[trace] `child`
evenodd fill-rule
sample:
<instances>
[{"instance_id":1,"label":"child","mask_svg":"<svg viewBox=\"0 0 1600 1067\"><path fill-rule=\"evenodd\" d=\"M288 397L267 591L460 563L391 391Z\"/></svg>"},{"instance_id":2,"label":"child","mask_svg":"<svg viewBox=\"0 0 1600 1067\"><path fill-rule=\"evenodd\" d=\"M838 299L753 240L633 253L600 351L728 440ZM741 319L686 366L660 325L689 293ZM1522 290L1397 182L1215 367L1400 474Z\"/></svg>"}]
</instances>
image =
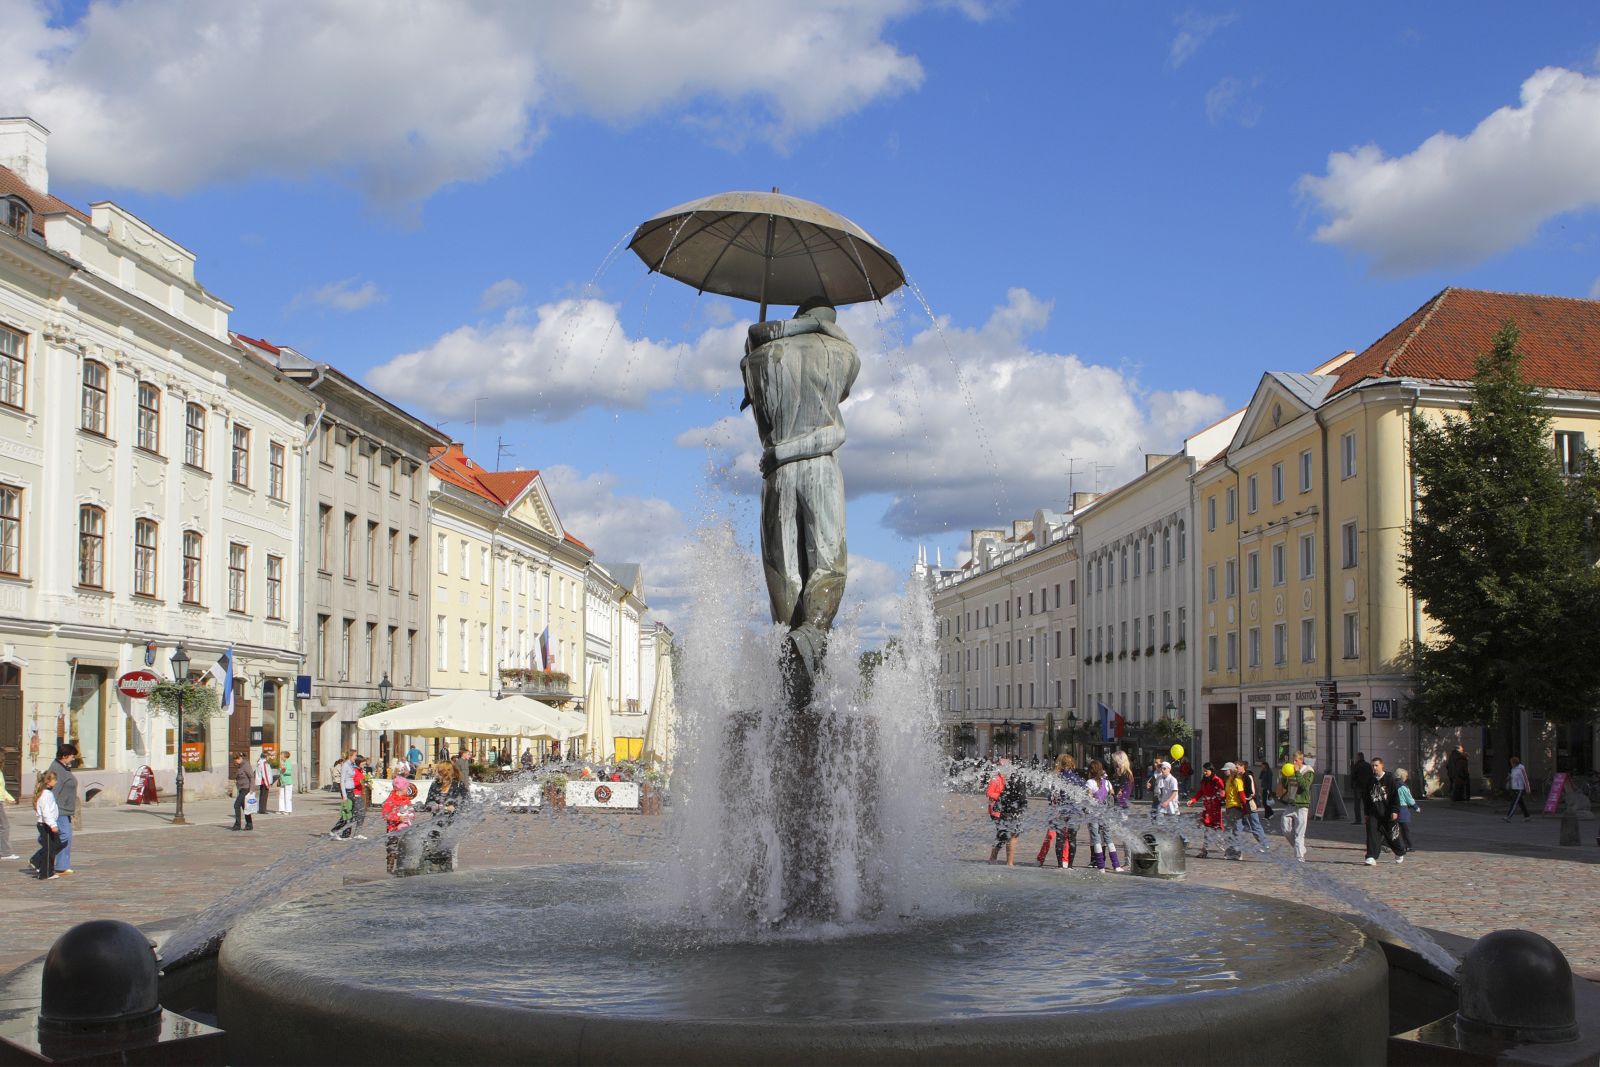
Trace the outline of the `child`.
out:
<instances>
[{"instance_id":1,"label":"child","mask_svg":"<svg viewBox=\"0 0 1600 1067\"><path fill-rule=\"evenodd\" d=\"M409 779L397 776L394 780L392 791L381 807L386 826L386 842L387 868L390 873L394 873L397 866L401 835L413 825L413 801L416 795L416 789Z\"/></svg>"},{"instance_id":2,"label":"child","mask_svg":"<svg viewBox=\"0 0 1600 1067\"><path fill-rule=\"evenodd\" d=\"M58 877L54 868L56 857L61 845L59 830L59 809L53 791L58 776L52 771L47 771L38 779L34 803L42 859L38 866L38 876L42 881Z\"/></svg>"},{"instance_id":3,"label":"child","mask_svg":"<svg viewBox=\"0 0 1600 1067\"><path fill-rule=\"evenodd\" d=\"M1409 772L1403 768L1398 768L1395 772L1395 776L1398 781L1397 802L1399 806L1398 831L1406 853L1414 850L1409 830L1413 812L1421 810L1409 788Z\"/></svg>"},{"instance_id":4,"label":"child","mask_svg":"<svg viewBox=\"0 0 1600 1067\"><path fill-rule=\"evenodd\" d=\"M1213 833L1221 834L1223 826L1223 808L1225 797L1225 788L1221 780L1216 776L1213 765L1207 761L1203 766L1201 783L1195 794L1188 802L1189 807L1202 801L1202 846L1196 858L1207 858L1210 838Z\"/></svg>"}]
</instances>

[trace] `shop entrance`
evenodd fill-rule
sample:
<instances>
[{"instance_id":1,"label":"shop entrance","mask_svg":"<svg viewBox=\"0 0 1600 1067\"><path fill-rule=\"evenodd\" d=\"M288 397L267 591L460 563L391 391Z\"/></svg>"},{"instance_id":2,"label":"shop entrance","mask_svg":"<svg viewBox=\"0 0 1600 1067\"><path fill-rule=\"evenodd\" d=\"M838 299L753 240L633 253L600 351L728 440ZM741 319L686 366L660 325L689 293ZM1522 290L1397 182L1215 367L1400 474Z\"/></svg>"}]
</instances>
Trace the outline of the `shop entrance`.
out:
<instances>
[{"instance_id":1,"label":"shop entrance","mask_svg":"<svg viewBox=\"0 0 1600 1067\"><path fill-rule=\"evenodd\" d=\"M1210 704L1208 720L1210 743L1210 761L1216 763L1238 759L1239 754L1238 703Z\"/></svg>"},{"instance_id":2,"label":"shop entrance","mask_svg":"<svg viewBox=\"0 0 1600 1067\"><path fill-rule=\"evenodd\" d=\"M3 772L7 787L20 798L24 792L21 783L23 724L23 697L21 667L10 663L0 663L0 768Z\"/></svg>"}]
</instances>

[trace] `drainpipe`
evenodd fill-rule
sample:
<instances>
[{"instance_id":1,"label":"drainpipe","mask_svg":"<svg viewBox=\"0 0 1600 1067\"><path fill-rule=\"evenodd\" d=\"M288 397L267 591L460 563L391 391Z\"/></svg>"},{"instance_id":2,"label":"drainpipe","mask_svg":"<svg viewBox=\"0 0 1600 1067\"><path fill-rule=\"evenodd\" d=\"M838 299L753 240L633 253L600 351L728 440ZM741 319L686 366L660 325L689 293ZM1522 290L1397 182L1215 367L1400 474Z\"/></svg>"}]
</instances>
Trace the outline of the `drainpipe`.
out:
<instances>
[{"instance_id":1,"label":"drainpipe","mask_svg":"<svg viewBox=\"0 0 1600 1067\"><path fill-rule=\"evenodd\" d=\"M1243 682L1245 655L1242 638L1242 603L1242 566L1239 549L1239 534L1243 525L1242 476L1238 469L1233 467L1225 451L1222 456L1223 465L1235 478L1234 518L1235 530L1234 541L1235 593L1241 604L1235 620L1235 626L1238 681L1238 691L1236 695L1236 729L1240 719L1245 686Z\"/></svg>"},{"instance_id":2,"label":"drainpipe","mask_svg":"<svg viewBox=\"0 0 1600 1067\"><path fill-rule=\"evenodd\" d=\"M1330 684L1334 682L1333 667L1333 577L1331 563L1331 496L1329 442L1329 429L1321 409L1312 412L1320 433L1321 472L1321 499L1323 543L1323 633L1325 680ZM1337 800L1340 819L1344 817L1342 793L1337 772L1337 724L1329 723L1329 755L1328 768L1324 773L1333 775L1335 784L1333 795Z\"/></svg>"},{"instance_id":3,"label":"drainpipe","mask_svg":"<svg viewBox=\"0 0 1600 1067\"><path fill-rule=\"evenodd\" d=\"M1409 484L1408 511L1410 530L1414 530L1417 519L1418 501L1417 477L1414 465L1414 441L1413 422L1420 399L1420 386L1412 382L1408 387L1411 398L1407 416L1405 437L1406 447L1406 462ZM1422 614L1419 598L1411 593L1412 611L1412 632L1411 639L1413 651L1419 646L1421 638ZM1421 777L1423 787L1426 791L1426 774L1422 761L1422 740L1419 731L1413 731L1413 764Z\"/></svg>"},{"instance_id":4,"label":"drainpipe","mask_svg":"<svg viewBox=\"0 0 1600 1067\"><path fill-rule=\"evenodd\" d=\"M308 462L311 444L321 432L327 432L322 425L328 405L322 401L298 449L300 464L299 507L302 530L301 546L303 555L305 551L304 532L306 528L310 473ZM307 778L310 768L321 763L319 758L306 759L307 732L306 713L307 702L294 694L296 709L295 750L301 753L303 771L297 776L295 787L297 793L309 792ZM306 596L305 580L303 576L296 583L296 619L300 634L299 653L300 673L308 673L306 646L308 638L305 616ZM305 388L313 392L327 374L327 367L319 364L315 378ZM303 571L310 574L310 568L305 566L302 558Z\"/></svg>"}]
</instances>

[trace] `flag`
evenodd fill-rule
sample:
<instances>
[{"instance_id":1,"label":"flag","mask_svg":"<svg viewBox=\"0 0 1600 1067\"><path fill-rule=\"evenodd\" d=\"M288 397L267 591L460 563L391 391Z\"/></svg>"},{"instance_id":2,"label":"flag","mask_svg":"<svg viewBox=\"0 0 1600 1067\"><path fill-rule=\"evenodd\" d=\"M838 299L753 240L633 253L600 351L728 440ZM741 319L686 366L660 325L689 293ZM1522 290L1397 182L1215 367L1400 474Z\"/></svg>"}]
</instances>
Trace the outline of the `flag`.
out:
<instances>
[{"instance_id":1,"label":"flag","mask_svg":"<svg viewBox=\"0 0 1600 1067\"><path fill-rule=\"evenodd\" d=\"M233 712L233 651L231 647L224 651L215 664L208 670L208 674L216 679L221 689L220 702L222 708L230 717Z\"/></svg>"},{"instance_id":2,"label":"flag","mask_svg":"<svg viewBox=\"0 0 1600 1067\"><path fill-rule=\"evenodd\" d=\"M1102 740L1108 743L1114 740L1113 727L1113 713L1103 702L1098 704L1098 714Z\"/></svg>"},{"instance_id":3,"label":"flag","mask_svg":"<svg viewBox=\"0 0 1600 1067\"><path fill-rule=\"evenodd\" d=\"M554 666L551 661L549 643L550 633L547 625L540 636L540 653L542 664L542 669L546 671L554 670Z\"/></svg>"}]
</instances>

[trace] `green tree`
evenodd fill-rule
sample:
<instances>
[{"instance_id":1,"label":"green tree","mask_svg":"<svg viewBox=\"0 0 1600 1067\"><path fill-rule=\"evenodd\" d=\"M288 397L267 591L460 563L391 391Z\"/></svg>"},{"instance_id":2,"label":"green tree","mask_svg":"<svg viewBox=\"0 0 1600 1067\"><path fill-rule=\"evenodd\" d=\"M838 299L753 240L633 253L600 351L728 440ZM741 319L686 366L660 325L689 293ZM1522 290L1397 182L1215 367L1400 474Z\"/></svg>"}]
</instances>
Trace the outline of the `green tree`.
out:
<instances>
[{"instance_id":1,"label":"green tree","mask_svg":"<svg viewBox=\"0 0 1600 1067\"><path fill-rule=\"evenodd\" d=\"M1418 495L1416 518L1406 537L1403 583L1424 605L1437 630L1412 650L1418 690L1410 711L1421 725L1436 727L1488 724L1499 731L1498 760L1509 757L1518 716L1535 710L1563 722L1594 719L1600 697L1600 575L1594 568L1600 473L1588 454L1577 476L1564 475L1553 448L1552 426L1543 395L1522 377L1517 327L1508 321L1495 336L1491 352L1479 358L1465 417L1445 416L1437 426L1418 414L1412 417L1412 464Z\"/></svg>"}]
</instances>

